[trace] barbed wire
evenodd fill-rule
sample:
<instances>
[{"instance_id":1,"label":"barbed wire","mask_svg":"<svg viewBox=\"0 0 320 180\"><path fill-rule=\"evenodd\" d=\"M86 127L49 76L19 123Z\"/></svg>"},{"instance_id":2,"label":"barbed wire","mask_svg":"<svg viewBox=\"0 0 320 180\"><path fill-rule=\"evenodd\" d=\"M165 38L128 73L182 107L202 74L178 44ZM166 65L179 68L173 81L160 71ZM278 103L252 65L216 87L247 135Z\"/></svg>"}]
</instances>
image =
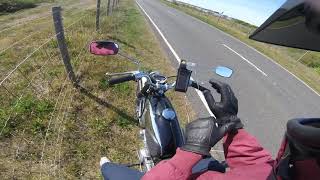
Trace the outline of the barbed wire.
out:
<instances>
[{"instance_id":1,"label":"barbed wire","mask_svg":"<svg viewBox=\"0 0 320 180\"><path fill-rule=\"evenodd\" d=\"M56 139L56 143L54 144L59 144L59 141L61 142L57 151L54 152L54 159L53 164L56 165L56 160L58 157L58 163L59 163L58 167L60 167L61 149L62 145L61 145L63 141L63 136L60 141L59 139L60 137L61 131L61 127L63 124L63 123L67 109L71 109L70 108L72 104L74 95L71 96L72 93L71 91L70 97L71 97L69 103L70 101L68 108L64 111L64 115L61 117L63 117L58 128L58 134ZM79 60L81 56L85 50L87 46L87 43L85 43L93 37L91 35L85 42L83 47L81 49L77 56L76 55L75 61ZM77 74L79 74L81 66L82 66L83 62L84 61L81 61L78 67L78 71ZM60 171L58 171L59 177L60 179ZM77 80L79 80L80 77L79 76ZM55 173L55 168L54 170L54 175ZM83 28L83 26L80 27ZM55 128L56 130L56 127Z\"/></svg>"},{"instance_id":2,"label":"barbed wire","mask_svg":"<svg viewBox=\"0 0 320 180\"><path fill-rule=\"evenodd\" d=\"M43 47L46 45L53 39L62 32L58 32L60 33L57 33L47 39L43 44L36 48L33 52L29 54L11 71L7 75L1 82L0 80L0 87L17 69L24 63L33 55L37 52ZM87 16L89 15L84 15L78 19L67 27L64 29L67 30L77 23L83 19Z\"/></svg>"},{"instance_id":3,"label":"barbed wire","mask_svg":"<svg viewBox=\"0 0 320 180\"><path fill-rule=\"evenodd\" d=\"M33 36L42 32L42 30L39 30L39 31L29 34L31 35L26 36L22 39L19 39L21 40L15 42L8 47L4 49L0 50L0 55L7 51L8 50L12 48L16 45L20 43ZM44 22L44 24L47 24L52 23L51 20L47 21L49 22ZM79 14L83 12L84 11L86 11L84 10L82 11L77 12L77 14ZM57 21L53 22L53 23L57 23ZM66 18L62 18L65 20L66 20Z\"/></svg>"},{"instance_id":4,"label":"barbed wire","mask_svg":"<svg viewBox=\"0 0 320 180\"><path fill-rule=\"evenodd\" d=\"M52 4L50 3L45 5L41 5L40 9L41 8L43 8L49 6L53 7L54 6L63 6L67 4L68 3L61 3L61 2L56 4ZM22 10L22 12L18 13L17 12L13 14L6 14L5 16L7 17L20 16L24 14L25 12L26 14L26 12ZM81 2L77 4L71 4L74 5L87 4L85 3ZM49 8L48 10L50 10Z\"/></svg>"},{"instance_id":5,"label":"barbed wire","mask_svg":"<svg viewBox=\"0 0 320 180\"><path fill-rule=\"evenodd\" d=\"M58 139L60 138L61 126L63 125L63 121L65 116L66 111L70 108L72 103L73 98L74 94L72 97L70 93L71 99L69 105L69 106L66 110L65 108L64 115L62 117L62 121L61 119L60 123L58 122L59 116L57 118L54 129L59 129L57 130L57 134L56 143L54 144L58 144L59 142L59 141L63 142L63 138L61 138L61 140ZM78 61L83 53L84 51L85 53L85 48L87 47L87 43L85 43L93 37L91 35L85 42L83 47L82 47L80 51L76 57L74 61ZM61 144L60 147L58 151L58 155L56 150L55 149L54 156L54 160L53 164L56 165L56 161L57 157L58 156L58 160L60 165L61 148ZM81 61L79 65L78 74L80 71L80 69L83 63L83 61ZM62 108L63 103L64 105L64 96L62 103L61 107L60 105L60 111ZM79 18L78 22L79 21L82 20L84 17L83 18ZM43 156L45 153L45 149L44 147ZM45 166L45 163L43 163L42 166L42 167ZM60 124L57 126L59 126L58 128L56 127L58 123ZM54 170L54 175L55 173L55 168ZM83 26L80 27L83 28ZM44 161L43 160L41 161L44 162ZM60 173L59 176L60 178Z\"/></svg>"},{"instance_id":6,"label":"barbed wire","mask_svg":"<svg viewBox=\"0 0 320 180\"><path fill-rule=\"evenodd\" d=\"M81 49L75 60L76 61L80 59L80 55L84 54L82 53L87 51L85 51L87 46L88 46L88 43L84 43L84 45ZM79 75L81 67L83 63L83 61L81 61L78 67L78 70L76 74ZM92 36L90 36L86 42L92 38ZM78 79L76 80L79 80L79 76Z\"/></svg>"},{"instance_id":7,"label":"barbed wire","mask_svg":"<svg viewBox=\"0 0 320 180\"><path fill-rule=\"evenodd\" d=\"M42 159L45 155L45 149L47 140L46 135L47 137L47 132L51 131L50 130L50 125L54 123L52 120L50 123L50 120L46 130L46 134L44 140L42 144L43 144L43 148L42 148L40 164L41 164L41 168L43 169L46 164L46 161ZM60 106L57 111L58 114L56 119L55 121L55 124L58 123L59 117L59 111L60 113L63 109L64 104L65 105L64 103L68 93L68 90L65 90L65 92L61 101L59 101L60 102ZM40 179L42 179L42 173L40 173ZM72 88L70 88L70 92L72 92ZM63 86L62 90L64 88ZM57 100L58 102L58 98ZM70 94L69 95L70 97Z\"/></svg>"},{"instance_id":8,"label":"barbed wire","mask_svg":"<svg viewBox=\"0 0 320 180\"><path fill-rule=\"evenodd\" d=\"M15 154L14 158L18 158L19 151L22 141L24 134L23 136L25 129L24 127L23 133L21 137L20 141L17 146L17 150L16 148L14 155ZM45 68L49 61L50 63L52 58L53 57L57 55L58 54L54 54L50 56L49 57L45 63L38 69L38 72L41 72L42 69ZM31 81L32 82L37 75L37 74L35 75L34 76ZM21 99L21 98L17 101L17 105ZM15 172L15 167L13 167L13 172ZM9 117L6 122L7 125L7 121L11 118ZM33 112L32 110L31 115ZM25 90L27 88L26 86ZM23 96L23 94L20 95ZM34 101L35 100L31 101L34 102ZM9 115L12 116L12 115L13 114ZM6 126L2 127L5 128L5 127Z\"/></svg>"},{"instance_id":9,"label":"barbed wire","mask_svg":"<svg viewBox=\"0 0 320 180\"><path fill-rule=\"evenodd\" d=\"M34 75L32 79L26 87L22 89L23 93L21 93L18 99L15 104L11 109L11 111L19 104L21 99L25 94L24 90L28 88L33 81L37 75L38 74ZM0 132L0 136L1 136L5 127L6 127L9 120L12 116L14 112L11 112L9 116L5 122L5 123ZM39 68L38 72L40 72L42 68L44 68L46 65L51 59L50 57L43 66ZM7 91L11 93L7 88L5 88ZM4 87L3 84L2 87Z\"/></svg>"},{"instance_id":10,"label":"barbed wire","mask_svg":"<svg viewBox=\"0 0 320 180\"><path fill-rule=\"evenodd\" d=\"M22 136L21 136L20 142L16 150L15 151L14 159L18 157L20 146L21 143L23 138L22 137L24 137L25 132L26 128L24 128L22 132Z\"/></svg>"},{"instance_id":11,"label":"barbed wire","mask_svg":"<svg viewBox=\"0 0 320 180\"><path fill-rule=\"evenodd\" d=\"M17 157L18 158L19 151L20 147L20 145L18 145L18 146L14 154L13 159L14 161ZM20 139L20 143L19 144L21 144L23 140L22 136L23 137L24 136L26 128L24 128L22 132L22 135ZM15 173L15 171L16 167L14 166L13 165L12 174L13 176ZM14 176L13 179L15 179Z\"/></svg>"},{"instance_id":12,"label":"barbed wire","mask_svg":"<svg viewBox=\"0 0 320 180\"><path fill-rule=\"evenodd\" d=\"M29 34L31 35L26 36L22 39L19 39L21 40L15 42L8 47L4 49L3 48L0 52L0 55L7 51L8 50L12 48L19 43L20 43L33 36L42 32L42 30L38 30L40 31L37 31L33 33ZM49 21L47 22L43 23L45 24L48 24L53 22ZM56 23L55 21L54 23Z\"/></svg>"},{"instance_id":13,"label":"barbed wire","mask_svg":"<svg viewBox=\"0 0 320 180\"><path fill-rule=\"evenodd\" d=\"M12 94L3 84L18 68L25 62L34 54L47 44L54 38L62 32L60 32L56 34L47 39L48 40L37 48L24 59L4 78L0 83L0 86L4 87L5 90ZM75 24L79 22L80 20L84 19L84 18L89 15L84 15L76 20L75 22L71 24L66 28L64 29L66 30L70 28ZM5 124L1 130L0 133L1 136L3 132L3 131L12 115L11 113L5 122ZM21 94L18 99L16 103L13 107L12 109L16 107L19 103L24 94ZM31 85L32 81L29 81L29 83L26 87L25 89L29 87ZM79 55L81 53L80 51Z\"/></svg>"},{"instance_id":14,"label":"barbed wire","mask_svg":"<svg viewBox=\"0 0 320 180\"><path fill-rule=\"evenodd\" d=\"M17 44L21 42L22 42L30 37L31 37L36 34L41 32L39 31L34 33L33 33L27 36L20 40L15 42L15 43L12 44L8 47L0 51L0 55L13 47Z\"/></svg>"},{"instance_id":15,"label":"barbed wire","mask_svg":"<svg viewBox=\"0 0 320 180\"><path fill-rule=\"evenodd\" d=\"M56 13L47 13L42 16L28 20L21 23L18 23L9 27L5 27L4 29L0 30L0 33L4 32L17 27L28 24L36 20L38 20L46 18L51 16ZM81 3L81 2L77 4L73 4L73 6L65 8L68 9L72 9L73 7L74 6L82 4L83 4L85 3ZM82 10L84 11L87 9Z\"/></svg>"},{"instance_id":16,"label":"barbed wire","mask_svg":"<svg viewBox=\"0 0 320 180\"><path fill-rule=\"evenodd\" d=\"M40 166L43 167L43 162L44 152L47 140L49 129L51 125L53 117L54 117L53 114L55 112L58 105L59 99L66 84L68 77L68 75L67 75L63 83L60 88L61 88L61 89L57 98L55 99L57 99L55 103L54 108L50 116L51 116L49 120L48 125L46 129L46 130L43 142L40 161ZM42 176L42 173L40 173L40 180ZM41 170L40 172L42 172Z\"/></svg>"},{"instance_id":17,"label":"barbed wire","mask_svg":"<svg viewBox=\"0 0 320 180\"><path fill-rule=\"evenodd\" d=\"M68 107L66 108L63 114L62 119L60 123L60 125L58 129L57 137L55 145L59 146L58 150L54 152L54 159L53 164L56 165L56 160L58 157L58 163L59 163L58 167L60 167L61 148L62 148L63 137L62 135L61 140L59 140L61 132L61 126L63 125L65 117L66 117L66 113L68 112L71 107L75 94L72 93L76 90L72 89L74 90L70 90L70 94L69 96L70 98ZM63 133L64 131L64 127L62 131ZM54 173L55 175L55 170L57 169L54 169ZM59 175L59 180L60 178L60 173Z\"/></svg>"},{"instance_id":18,"label":"barbed wire","mask_svg":"<svg viewBox=\"0 0 320 180\"><path fill-rule=\"evenodd\" d=\"M34 54L47 44L54 38L57 37L55 36L61 33L60 31L59 33L58 33L55 35L49 38L44 42L46 43L44 43L37 48L20 62L5 78L0 82L0 85L2 85L16 70L25 62Z\"/></svg>"},{"instance_id":19,"label":"barbed wire","mask_svg":"<svg viewBox=\"0 0 320 180\"><path fill-rule=\"evenodd\" d=\"M41 17L29 20L30 21L25 21L22 23L18 23L16 24L1 30L0 29L0 33L2 33L11 29L24 25L31 23L33 21L43 19L48 17L52 14L48 14L48 15Z\"/></svg>"},{"instance_id":20,"label":"barbed wire","mask_svg":"<svg viewBox=\"0 0 320 180\"><path fill-rule=\"evenodd\" d=\"M67 81L70 73L67 73L63 83L59 84L60 90L56 93L55 91L55 102L51 101L54 104L53 109L48 117L49 118L47 126L45 130L44 138L42 142L41 152L40 165L40 180L45 172L49 177L49 172L45 169L50 159L44 157L53 157L46 154L49 152L54 151L53 165L58 167L58 175L60 179L61 155L61 151L62 151L65 127L65 120L73 104L76 89L68 85ZM62 33L67 31L76 24L92 14L88 13L71 22L63 31L51 35L42 41L43 43L39 46L34 48L31 53L30 53L15 65L13 69L10 70L0 82L0 88L2 88L13 96L15 105L11 107L10 114L6 120L5 123L0 132L0 136L1 136L9 121L16 113L12 110L20 103L22 99L28 92L23 92L19 95L9 90L13 87L6 84L12 84L12 76L16 78L15 72L21 73L27 85L23 87L22 91L31 87L31 93L39 95L41 99L46 98L42 96L42 89L38 90L38 81L36 81L36 88L33 87L33 82L43 70L49 68L49 63L52 57L56 56L56 54L47 59L40 67L32 78L29 78L29 75L22 72L20 67L27 62L31 59L31 57L42 49L56 37ZM24 127L23 131L18 130L13 133L20 139L14 153L14 160L20 156L21 145L24 141L23 137L26 129ZM41 30L25 36L4 49L0 50L0 55L20 43L25 41L39 33L41 33ZM74 61L80 60L88 44L85 42L79 53L75 57ZM20 24L20 23L9 28L14 28L31 23L40 18L46 18L52 14L44 16ZM77 73L78 75L81 71L84 61L81 61L77 67ZM52 139L49 135L53 132L56 138ZM17 169L13 166L13 174ZM56 176L56 168L53 168L54 172L53 172ZM0 33L5 31L8 29L2 29ZM37 66L38 66L37 62L31 64ZM41 81L47 80L45 76ZM79 14L88 9L76 13ZM53 149L53 145L58 147ZM108 10L102 10L101 15L103 12ZM93 37L90 35L88 40ZM81 76L78 76L78 81ZM45 22L46 24L51 22ZM74 17L75 14L71 15Z\"/></svg>"},{"instance_id":21,"label":"barbed wire","mask_svg":"<svg viewBox=\"0 0 320 180\"><path fill-rule=\"evenodd\" d=\"M17 98L17 96L13 94L13 93L6 88L7 87L2 84L1 87L7 91L10 95Z\"/></svg>"}]
</instances>

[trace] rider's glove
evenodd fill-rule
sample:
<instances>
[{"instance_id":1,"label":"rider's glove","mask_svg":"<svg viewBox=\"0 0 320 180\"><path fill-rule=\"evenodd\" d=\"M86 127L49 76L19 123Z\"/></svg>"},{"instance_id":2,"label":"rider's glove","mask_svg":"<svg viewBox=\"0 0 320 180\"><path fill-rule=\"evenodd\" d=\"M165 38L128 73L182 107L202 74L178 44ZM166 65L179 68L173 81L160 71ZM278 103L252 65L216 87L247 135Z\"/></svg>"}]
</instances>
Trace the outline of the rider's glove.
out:
<instances>
[{"instance_id":1,"label":"rider's glove","mask_svg":"<svg viewBox=\"0 0 320 180\"><path fill-rule=\"evenodd\" d=\"M238 110L238 101L229 85L221 82L214 79L212 79L209 81L213 88L220 94L221 94L221 102L215 102L214 98L209 90L204 91L203 93L210 109L215 116L216 116L217 120L216 120L219 126L223 126L223 125L231 122L235 123L235 130L243 128L243 125L240 120L237 116Z\"/></svg>"},{"instance_id":2,"label":"rider's glove","mask_svg":"<svg viewBox=\"0 0 320 180\"><path fill-rule=\"evenodd\" d=\"M236 124L232 122L226 123L222 126L218 126L215 119L211 117L207 118L205 118L196 120L186 125L186 141L184 145L180 148L183 150L196 153L205 156L210 156L210 151L213 146L224 137L225 134L233 130L234 130Z\"/></svg>"}]
</instances>

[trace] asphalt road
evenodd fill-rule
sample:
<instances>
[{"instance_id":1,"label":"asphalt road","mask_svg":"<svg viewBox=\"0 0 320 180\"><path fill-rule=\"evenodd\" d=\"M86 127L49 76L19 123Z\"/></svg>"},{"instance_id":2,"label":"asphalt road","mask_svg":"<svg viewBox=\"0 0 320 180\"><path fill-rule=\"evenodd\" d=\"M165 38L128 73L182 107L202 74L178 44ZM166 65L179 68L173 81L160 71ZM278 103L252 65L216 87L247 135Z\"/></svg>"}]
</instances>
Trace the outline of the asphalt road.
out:
<instances>
[{"instance_id":1,"label":"asphalt road","mask_svg":"<svg viewBox=\"0 0 320 180\"><path fill-rule=\"evenodd\" d=\"M320 117L320 96L291 74L275 63L255 50L215 28L173 8L169 7L157 0L137 0L138 3L146 13L146 17L161 40L164 47L168 52L173 61L177 64L176 57L190 61L197 64L194 68L193 78L198 81L206 83L210 78L216 78L230 84L239 100L239 116L244 123L247 130L258 138L262 145L271 151L275 156L285 130L286 122L290 119L298 117ZM196 112L202 117L209 115L198 95L194 92L190 92L189 97ZM220 65L229 67L234 70L233 76L227 80L219 77L213 73L213 68Z\"/></svg>"}]
</instances>

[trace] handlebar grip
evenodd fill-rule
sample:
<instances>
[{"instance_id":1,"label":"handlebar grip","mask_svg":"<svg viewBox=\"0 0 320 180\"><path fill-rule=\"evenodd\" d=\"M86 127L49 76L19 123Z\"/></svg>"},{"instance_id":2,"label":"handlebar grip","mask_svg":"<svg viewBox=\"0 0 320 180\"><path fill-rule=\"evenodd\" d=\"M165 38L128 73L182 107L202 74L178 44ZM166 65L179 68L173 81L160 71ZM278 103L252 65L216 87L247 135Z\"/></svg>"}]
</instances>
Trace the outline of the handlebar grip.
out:
<instances>
[{"instance_id":1,"label":"handlebar grip","mask_svg":"<svg viewBox=\"0 0 320 180\"><path fill-rule=\"evenodd\" d=\"M135 80L135 76L132 74L128 74L130 75L126 75L124 76L111 78L108 82L109 82L109 85L113 85L129 81L131 81Z\"/></svg>"}]
</instances>

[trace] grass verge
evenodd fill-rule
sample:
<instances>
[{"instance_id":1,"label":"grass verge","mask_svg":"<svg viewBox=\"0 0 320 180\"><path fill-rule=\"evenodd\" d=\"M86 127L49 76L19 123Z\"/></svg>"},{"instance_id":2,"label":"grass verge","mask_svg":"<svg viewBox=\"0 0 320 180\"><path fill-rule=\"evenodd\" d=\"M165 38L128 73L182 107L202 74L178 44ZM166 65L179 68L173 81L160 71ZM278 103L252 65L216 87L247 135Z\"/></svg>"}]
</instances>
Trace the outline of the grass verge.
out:
<instances>
[{"instance_id":1,"label":"grass verge","mask_svg":"<svg viewBox=\"0 0 320 180\"><path fill-rule=\"evenodd\" d=\"M176 71L164 55L156 38L138 9L133 0L126 0L120 1L120 5L109 18L105 16L105 11L102 11L101 32L95 32L95 0L86 0L87 4L63 12L66 37L72 62L80 82L87 89L82 91L73 88L69 81L66 81L66 74L59 55L56 41L52 40L36 53L31 56L10 78L4 85L5 89L0 87L0 128L5 130L0 134L0 179L96 179L100 178L99 160L101 156L108 156L113 162L124 163L137 162L136 152L139 146L137 122L134 117L135 86L134 82L121 84L114 87L108 87L104 76L106 72L119 72L137 69L134 65L118 56L102 57L93 56L87 50L88 43L92 40L103 39L112 39L119 43L122 51L141 60L144 69L157 70L168 75L175 75ZM16 28L1 35L0 40L7 44L23 39L28 34L37 32L38 34L18 44L1 54L1 69L3 73L0 78L3 79L5 75L31 52L52 35L53 29L49 17L23 26L23 28ZM168 95L176 109L182 124L193 114L190 106L185 107L186 101L184 95L170 91ZM105 9L106 1L103 1L102 9Z\"/></svg>"},{"instance_id":2,"label":"grass verge","mask_svg":"<svg viewBox=\"0 0 320 180\"><path fill-rule=\"evenodd\" d=\"M320 53L316 52L309 52L305 55L306 51L292 48L281 47L279 46L267 44L251 40L247 37L255 30L254 26L246 24L241 21L234 19L230 20L211 15L188 5L183 3L175 4L164 0L160 0L169 6L177 9L181 11L213 26L229 34L247 44L253 47L284 67L285 68L294 74L305 82L311 87L315 90L320 93Z\"/></svg>"}]
</instances>

